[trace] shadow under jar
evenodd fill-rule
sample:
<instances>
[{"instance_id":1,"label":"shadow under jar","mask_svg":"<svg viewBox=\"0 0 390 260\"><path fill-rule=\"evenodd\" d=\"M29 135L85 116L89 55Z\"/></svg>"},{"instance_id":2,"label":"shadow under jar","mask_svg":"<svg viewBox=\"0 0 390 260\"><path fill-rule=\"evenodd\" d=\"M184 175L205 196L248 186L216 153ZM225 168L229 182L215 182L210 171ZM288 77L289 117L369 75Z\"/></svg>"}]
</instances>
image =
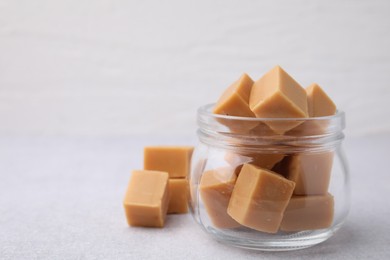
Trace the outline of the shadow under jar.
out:
<instances>
[{"instance_id":1,"label":"shadow under jar","mask_svg":"<svg viewBox=\"0 0 390 260\"><path fill-rule=\"evenodd\" d=\"M328 239L341 227L349 211L349 178L347 164L342 148L342 142L344 138L345 116L340 110L333 116L310 118L247 118L212 114L213 103L199 108L197 118L199 143L193 154L190 178L190 206L193 217L207 233L221 242L244 248L271 251L293 250L312 246ZM281 134L276 134L271 130L273 125L284 126L289 130Z\"/></svg>"}]
</instances>

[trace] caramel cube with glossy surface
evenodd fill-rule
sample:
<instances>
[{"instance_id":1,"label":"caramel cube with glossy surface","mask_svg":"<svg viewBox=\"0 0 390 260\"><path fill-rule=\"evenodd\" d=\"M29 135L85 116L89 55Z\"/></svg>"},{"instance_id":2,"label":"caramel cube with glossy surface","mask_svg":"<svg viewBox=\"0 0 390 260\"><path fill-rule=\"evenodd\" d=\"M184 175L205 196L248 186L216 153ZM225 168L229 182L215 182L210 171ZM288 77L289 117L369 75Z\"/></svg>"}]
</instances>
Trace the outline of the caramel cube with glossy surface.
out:
<instances>
[{"instance_id":1,"label":"caramel cube with glossy surface","mask_svg":"<svg viewBox=\"0 0 390 260\"><path fill-rule=\"evenodd\" d=\"M334 211L334 199L332 195L329 194L321 196L293 196L290 201L284 213L284 216L281 225L281 230L286 231L298 231L320 229L327 228L331 226L333 221Z\"/></svg>"},{"instance_id":2,"label":"caramel cube with glossy surface","mask_svg":"<svg viewBox=\"0 0 390 260\"><path fill-rule=\"evenodd\" d=\"M257 117L262 118L308 118L307 97L305 90L286 72L279 66L276 66L253 84L249 102L250 108ZM270 120L271 121L263 121L276 133L281 134L297 126L303 122L297 121L278 121L278 122Z\"/></svg>"},{"instance_id":3,"label":"caramel cube with glossy surface","mask_svg":"<svg viewBox=\"0 0 390 260\"><path fill-rule=\"evenodd\" d=\"M175 214L180 214L187 213L188 211L188 206L187 208L188 200L188 183L187 179L181 178L177 178L175 179L169 179L169 197L168 214L177 213Z\"/></svg>"},{"instance_id":4,"label":"caramel cube with glossy surface","mask_svg":"<svg viewBox=\"0 0 390 260\"><path fill-rule=\"evenodd\" d=\"M271 233L276 233L278 230L283 217L283 214L292 194L295 184L274 172L259 168L250 164L244 164L238 177L228 207L228 214L239 223L247 227L260 231Z\"/></svg>"},{"instance_id":5,"label":"caramel cube with glossy surface","mask_svg":"<svg viewBox=\"0 0 390 260\"><path fill-rule=\"evenodd\" d=\"M190 163L193 150L193 147L189 146L150 146L144 148L144 169L149 170L164 171L169 173L169 178L185 178L188 176L190 168Z\"/></svg>"},{"instance_id":6,"label":"caramel cube with glossy surface","mask_svg":"<svg viewBox=\"0 0 390 260\"><path fill-rule=\"evenodd\" d=\"M225 167L227 168L219 168L211 170L206 171L202 174L199 191L204 205L206 209L208 215L214 226L218 228L234 228L240 226L238 223L227 214L227 210L229 202L236 180L236 176L234 172L234 168Z\"/></svg>"},{"instance_id":7,"label":"caramel cube with glossy surface","mask_svg":"<svg viewBox=\"0 0 390 260\"><path fill-rule=\"evenodd\" d=\"M124 206L128 224L132 226L157 227L163 227L165 220L169 201L168 174L167 172L153 171L144 171L140 170L138 171L133 171L131 177L124 200Z\"/></svg>"},{"instance_id":8,"label":"caramel cube with glossy surface","mask_svg":"<svg viewBox=\"0 0 390 260\"><path fill-rule=\"evenodd\" d=\"M295 182L295 188L293 194L298 195L322 195L327 194L330 181L331 174L333 163L333 159L334 155L333 151L325 151L327 152L311 153L294 155L290 157L287 166L287 172L286 174L288 179Z\"/></svg>"}]
</instances>

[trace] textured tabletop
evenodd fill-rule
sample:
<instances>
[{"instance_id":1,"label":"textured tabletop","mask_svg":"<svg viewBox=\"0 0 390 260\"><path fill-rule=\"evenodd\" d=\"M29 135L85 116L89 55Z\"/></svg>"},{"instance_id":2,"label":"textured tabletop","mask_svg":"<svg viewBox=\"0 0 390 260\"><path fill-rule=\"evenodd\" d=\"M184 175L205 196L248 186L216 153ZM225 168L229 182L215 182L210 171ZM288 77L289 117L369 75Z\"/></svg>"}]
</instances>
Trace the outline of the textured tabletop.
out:
<instances>
[{"instance_id":1,"label":"textured tabletop","mask_svg":"<svg viewBox=\"0 0 390 260\"><path fill-rule=\"evenodd\" d=\"M317 258L336 259L390 259L390 251L387 246L390 239L390 190L389 186L390 176L388 167L390 135L371 137L346 139L345 148L349 160L352 184L352 202L350 214L343 228L326 242L308 249L288 252L259 252L233 248L216 242L206 235L194 221L190 215L169 215L164 229L132 228L127 227L121 203L130 174L130 170L142 167L142 146L153 144L196 144L195 137L187 138L143 137L103 138L27 137L0 137L0 259L239 259L284 258L309 259Z\"/></svg>"}]
</instances>

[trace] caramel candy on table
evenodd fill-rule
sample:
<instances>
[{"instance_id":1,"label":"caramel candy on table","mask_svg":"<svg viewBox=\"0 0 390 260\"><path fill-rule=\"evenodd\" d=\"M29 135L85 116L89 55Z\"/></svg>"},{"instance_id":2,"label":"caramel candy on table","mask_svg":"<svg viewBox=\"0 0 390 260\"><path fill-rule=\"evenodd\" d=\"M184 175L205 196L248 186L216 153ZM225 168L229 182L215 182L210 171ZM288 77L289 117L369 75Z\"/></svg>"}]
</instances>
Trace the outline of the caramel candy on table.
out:
<instances>
[{"instance_id":1,"label":"caramel candy on table","mask_svg":"<svg viewBox=\"0 0 390 260\"><path fill-rule=\"evenodd\" d=\"M284 213L284 216L281 225L280 229L284 231L298 231L320 229L327 228L331 226L333 221L334 211L334 199L332 195L329 194L321 196L293 196L290 201Z\"/></svg>"},{"instance_id":2,"label":"caramel candy on table","mask_svg":"<svg viewBox=\"0 0 390 260\"><path fill-rule=\"evenodd\" d=\"M165 220L169 202L168 179L168 172L152 171L145 171L139 170L137 171L133 171L131 177L124 200L124 206L128 224L132 226L157 227L163 227Z\"/></svg>"},{"instance_id":3,"label":"caramel candy on table","mask_svg":"<svg viewBox=\"0 0 390 260\"><path fill-rule=\"evenodd\" d=\"M295 184L274 172L262 169L250 164L245 163L237 179L228 207L228 214L239 223L247 227L260 231L271 233L276 233L278 230L283 217L283 214L292 194Z\"/></svg>"},{"instance_id":4,"label":"caramel candy on table","mask_svg":"<svg viewBox=\"0 0 390 260\"><path fill-rule=\"evenodd\" d=\"M276 66L253 84L249 104L251 109L256 116L260 118L308 118L307 97L305 90L286 72L280 67L280 66ZM299 121L281 121L277 122L273 121L264 121L276 134L281 134L303 123Z\"/></svg>"},{"instance_id":5,"label":"caramel candy on table","mask_svg":"<svg viewBox=\"0 0 390 260\"><path fill-rule=\"evenodd\" d=\"M176 213L180 214L189 212L188 211L188 206L187 208L188 198L188 183L187 179L183 178L177 178L175 179L169 179L169 197L168 214Z\"/></svg>"},{"instance_id":6,"label":"caramel candy on table","mask_svg":"<svg viewBox=\"0 0 390 260\"><path fill-rule=\"evenodd\" d=\"M334 115L336 112L336 106L330 98L318 84L314 83L307 87L306 89L308 105L308 112L310 117L321 117ZM309 120L298 126L287 133L289 135L302 135L300 136L309 135L320 135L326 132L329 122L326 120Z\"/></svg>"},{"instance_id":7,"label":"caramel candy on table","mask_svg":"<svg viewBox=\"0 0 390 260\"><path fill-rule=\"evenodd\" d=\"M248 117L255 117L254 113L250 110L249 105L249 98L251 90L253 84L253 80L246 74L244 73L239 79L226 89L216 104L213 110L213 113L218 114L231 116ZM235 121L220 119L218 119L219 122L225 125L235 132L245 132L256 126L258 124L257 122L243 121Z\"/></svg>"},{"instance_id":8,"label":"caramel candy on table","mask_svg":"<svg viewBox=\"0 0 390 260\"><path fill-rule=\"evenodd\" d=\"M234 172L234 168L225 167L227 168L219 168L211 170L206 171L202 174L199 191L203 202L209 217L215 227L220 228L234 228L240 226L238 223L227 214L227 209L233 188L236 180L236 176Z\"/></svg>"},{"instance_id":9,"label":"caramel candy on table","mask_svg":"<svg viewBox=\"0 0 390 260\"><path fill-rule=\"evenodd\" d=\"M144 148L144 169L149 170L164 171L169 173L169 178L185 178L188 176L190 168L190 163L193 150L193 147L189 146L150 146Z\"/></svg>"},{"instance_id":10,"label":"caramel candy on table","mask_svg":"<svg viewBox=\"0 0 390 260\"><path fill-rule=\"evenodd\" d=\"M333 151L327 151L325 152L315 153L311 153L295 155L291 156L287 165L286 174L288 179L295 182L295 188L293 194L296 195L322 195L327 194L329 185L333 162L333 158L334 154Z\"/></svg>"}]
</instances>

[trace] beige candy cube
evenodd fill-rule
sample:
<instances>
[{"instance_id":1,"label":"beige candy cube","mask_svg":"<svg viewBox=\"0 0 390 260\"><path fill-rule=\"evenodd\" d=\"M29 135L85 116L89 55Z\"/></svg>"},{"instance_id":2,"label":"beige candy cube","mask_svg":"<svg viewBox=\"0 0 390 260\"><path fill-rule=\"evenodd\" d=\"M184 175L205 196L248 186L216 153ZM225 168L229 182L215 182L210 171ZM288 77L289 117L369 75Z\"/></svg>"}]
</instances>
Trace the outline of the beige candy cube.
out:
<instances>
[{"instance_id":1,"label":"beige candy cube","mask_svg":"<svg viewBox=\"0 0 390 260\"><path fill-rule=\"evenodd\" d=\"M188 185L188 180L183 178L177 178L173 179L169 179L169 192L170 196L169 197L168 214L180 214L187 213L188 211L188 192L189 194Z\"/></svg>"},{"instance_id":2,"label":"beige candy cube","mask_svg":"<svg viewBox=\"0 0 390 260\"><path fill-rule=\"evenodd\" d=\"M150 146L144 148L144 169L147 170L164 171L169 173L169 178L187 178L189 174L190 168L191 158L193 150L193 147L189 146Z\"/></svg>"},{"instance_id":3,"label":"beige candy cube","mask_svg":"<svg viewBox=\"0 0 390 260\"><path fill-rule=\"evenodd\" d=\"M276 66L253 84L249 103L251 111L259 118L308 118L307 97L305 90L286 72L280 67L280 66ZM298 120L294 121L274 121L263 121L276 133L281 134L301 124L302 122Z\"/></svg>"},{"instance_id":4,"label":"beige candy cube","mask_svg":"<svg viewBox=\"0 0 390 260\"><path fill-rule=\"evenodd\" d=\"M320 229L327 228L331 226L333 221L334 213L334 197L330 194L319 196L293 196L290 201L284 213L284 216L281 225L281 230L286 231L298 231Z\"/></svg>"},{"instance_id":5,"label":"beige candy cube","mask_svg":"<svg viewBox=\"0 0 390 260\"><path fill-rule=\"evenodd\" d=\"M253 81L248 75L244 73L241 77L225 90L221 97L220 97L213 110L213 113L218 114L231 116L246 117L255 117L254 113L253 113L249 107L249 97L252 89ZM222 124L226 125L233 132L245 133L249 131L253 128L258 124L257 122L241 120L235 120L219 118L218 121Z\"/></svg>"},{"instance_id":6,"label":"beige candy cube","mask_svg":"<svg viewBox=\"0 0 390 260\"><path fill-rule=\"evenodd\" d=\"M324 117L334 115L336 112L336 106L330 98L318 84L314 83L307 87L306 89L308 105L308 109L309 117ZM329 119L321 119L319 120L316 119L312 120L308 120L291 130L286 133L287 135L300 136L320 135L326 133L329 123Z\"/></svg>"},{"instance_id":7,"label":"beige candy cube","mask_svg":"<svg viewBox=\"0 0 390 260\"><path fill-rule=\"evenodd\" d=\"M278 174L255 166L250 164L245 163L237 179L228 207L228 214L239 223L247 227L260 231L271 233L276 233L279 229L280 224L282 220L284 211L287 206L295 186L294 182L288 180Z\"/></svg>"},{"instance_id":8,"label":"beige candy cube","mask_svg":"<svg viewBox=\"0 0 390 260\"><path fill-rule=\"evenodd\" d=\"M169 201L168 174L167 172L153 171L145 171L140 170L136 171L133 171L131 177L126 193L123 204L124 206L128 224L132 226L157 227L163 227L164 225Z\"/></svg>"}]
</instances>

